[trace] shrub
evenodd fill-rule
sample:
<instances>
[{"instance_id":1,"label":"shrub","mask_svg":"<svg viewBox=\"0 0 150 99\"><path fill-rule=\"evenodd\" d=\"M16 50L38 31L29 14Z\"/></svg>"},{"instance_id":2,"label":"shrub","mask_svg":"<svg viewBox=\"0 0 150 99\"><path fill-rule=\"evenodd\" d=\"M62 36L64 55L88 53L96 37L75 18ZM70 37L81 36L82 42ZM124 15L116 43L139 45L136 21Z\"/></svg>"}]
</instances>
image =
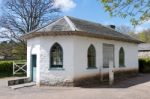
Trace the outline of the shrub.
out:
<instances>
[{"instance_id":1,"label":"shrub","mask_svg":"<svg viewBox=\"0 0 150 99\"><path fill-rule=\"evenodd\" d=\"M150 58L142 58L144 59L139 59L139 72L144 73L150 73Z\"/></svg>"},{"instance_id":2,"label":"shrub","mask_svg":"<svg viewBox=\"0 0 150 99\"><path fill-rule=\"evenodd\" d=\"M0 62L0 72L3 73L12 74L13 70L13 62L9 61L4 61Z\"/></svg>"}]
</instances>

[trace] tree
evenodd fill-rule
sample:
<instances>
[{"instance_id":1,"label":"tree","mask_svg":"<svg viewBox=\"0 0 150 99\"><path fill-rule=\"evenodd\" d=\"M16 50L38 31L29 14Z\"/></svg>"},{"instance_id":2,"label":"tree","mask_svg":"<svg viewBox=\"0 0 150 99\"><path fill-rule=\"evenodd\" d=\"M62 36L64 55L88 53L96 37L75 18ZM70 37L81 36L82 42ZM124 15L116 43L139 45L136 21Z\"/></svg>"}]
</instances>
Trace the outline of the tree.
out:
<instances>
[{"instance_id":1,"label":"tree","mask_svg":"<svg viewBox=\"0 0 150 99\"><path fill-rule=\"evenodd\" d=\"M26 54L26 42L19 37L43 25L47 23L48 21L58 17L58 13L60 12L60 9L55 7L54 8L55 0L6 0L2 9L3 11L0 17L0 38L2 38L14 41L17 45L14 49L10 44L13 44L11 43L7 44L3 44L3 47L1 47L1 54L10 55L11 55L13 56L14 54L21 55L16 57L25 58ZM3 51L4 49L5 51ZM6 47L6 50L5 49Z\"/></svg>"},{"instance_id":2,"label":"tree","mask_svg":"<svg viewBox=\"0 0 150 99\"><path fill-rule=\"evenodd\" d=\"M141 32L137 33L132 32L128 34L134 38L147 43L150 43L150 29L148 29Z\"/></svg>"},{"instance_id":3,"label":"tree","mask_svg":"<svg viewBox=\"0 0 150 99\"><path fill-rule=\"evenodd\" d=\"M138 39L145 42L149 42L150 44L150 29L146 30L145 30L137 34L138 35Z\"/></svg>"},{"instance_id":4,"label":"tree","mask_svg":"<svg viewBox=\"0 0 150 99\"><path fill-rule=\"evenodd\" d=\"M133 29L128 26L124 25L120 25L122 26L118 26L116 29L117 31L125 34L129 34L133 33Z\"/></svg>"},{"instance_id":5,"label":"tree","mask_svg":"<svg viewBox=\"0 0 150 99\"><path fill-rule=\"evenodd\" d=\"M6 60L7 59L11 57L13 57L12 51L15 46L16 46L14 42L13 41L7 42L8 41L4 41L0 43L0 55L4 56Z\"/></svg>"},{"instance_id":6,"label":"tree","mask_svg":"<svg viewBox=\"0 0 150 99\"><path fill-rule=\"evenodd\" d=\"M124 18L129 17L132 24L133 25L135 26L150 19L150 0L101 0L102 4L104 5L105 11L109 12L110 16L120 16L118 17Z\"/></svg>"},{"instance_id":7,"label":"tree","mask_svg":"<svg viewBox=\"0 0 150 99\"><path fill-rule=\"evenodd\" d=\"M54 7L54 0L7 0L4 4L5 6L1 9L3 9L3 13L0 17L0 28L1 26L0 37L2 38L9 39L17 41L22 41L20 38L20 36L41 26L46 23L47 23L47 21L52 19L55 18L60 11L60 9Z\"/></svg>"}]
</instances>

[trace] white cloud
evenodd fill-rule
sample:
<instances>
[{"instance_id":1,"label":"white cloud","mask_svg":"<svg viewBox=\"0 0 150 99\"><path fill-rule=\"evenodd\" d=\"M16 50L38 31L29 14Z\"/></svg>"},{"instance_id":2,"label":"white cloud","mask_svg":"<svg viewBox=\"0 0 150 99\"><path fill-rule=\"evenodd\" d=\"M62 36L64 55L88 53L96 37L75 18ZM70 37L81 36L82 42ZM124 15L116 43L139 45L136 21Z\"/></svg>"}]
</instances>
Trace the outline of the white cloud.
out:
<instances>
[{"instance_id":1,"label":"white cloud","mask_svg":"<svg viewBox=\"0 0 150 99\"><path fill-rule=\"evenodd\" d=\"M148 21L147 21L140 25L135 27L135 33L137 33L141 32L150 28L150 20Z\"/></svg>"},{"instance_id":2,"label":"white cloud","mask_svg":"<svg viewBox=\"0 0 150 99\"><path fill-rule=\"evenodd\" d=\"M54 7L59 8L63 11L68 11L73 8L76 7L76 2L75 4L74 0L55 0L55 4Z\"/></svg>"},{"instance_id":3,"label":"white cloud","mask_svg":"<svg viewBox=\"0 0 150 99\"><path fill-rule=\"evenodd\" d=\"M144 31L146 29L142 26L137 26L135 29L135 33L138 33Z\"/></svg>"}]
</instances>

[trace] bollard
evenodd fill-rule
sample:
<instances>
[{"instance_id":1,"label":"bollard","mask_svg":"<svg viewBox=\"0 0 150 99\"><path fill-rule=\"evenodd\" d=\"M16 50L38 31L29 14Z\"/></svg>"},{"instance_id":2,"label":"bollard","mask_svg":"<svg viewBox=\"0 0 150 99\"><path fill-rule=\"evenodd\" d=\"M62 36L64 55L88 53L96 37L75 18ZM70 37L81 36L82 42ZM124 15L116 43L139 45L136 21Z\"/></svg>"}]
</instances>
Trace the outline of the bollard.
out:
<instances>
[{"instance_id":1,"label":"bollard","mask_svg":"<svg viewBox=\"0 0 150 99\"><path fill-rule=\"evenodd\" d=\"M113 84L114 80L114 76L113 65L113 61L109 61L109 85L111 86Z\"/></svg>"}]
</instances>

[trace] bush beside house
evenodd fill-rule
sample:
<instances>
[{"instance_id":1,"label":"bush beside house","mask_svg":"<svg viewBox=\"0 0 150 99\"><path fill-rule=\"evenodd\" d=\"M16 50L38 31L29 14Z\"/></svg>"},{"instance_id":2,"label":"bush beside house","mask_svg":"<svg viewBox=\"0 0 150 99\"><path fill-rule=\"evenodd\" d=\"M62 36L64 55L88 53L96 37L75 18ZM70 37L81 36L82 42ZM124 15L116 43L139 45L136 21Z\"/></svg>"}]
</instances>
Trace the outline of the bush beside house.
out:
<instances>
[{"instance_id":1,"label":"bush beside house","mask_svg":"<svg viewBox=\"0 0 150 99\"><path fill-rule=\"evenodd\" d=\"M144 73L150 73L150 58L143 58L139 59L139 72Z\"/></svg>"},{"instance_id":2,"label":"bush beside house","mask_svg":"<svg viewBox=\"0 0 150 99\"><path fill-rule=\"evenodd\" d=\"M13 61L0 61L0 78L13 76ZM16 75L14 76L24 76L27 74L22 71L18 71L20 72ZM20 63L18 64L23 64L27 61L22 60L20 61L16 61ZM23 68L26 69L26 68L27 67ZM18 69L17 67L16 69Z\"/></svg>"},{"instance_id":3,"label":"bush beside house","mask_svg":"<svg viewBox=\"0 0 150 99\"><path fill-rule=\"evenodd\" d=\"M9 61L1 61L0 64L0 78L3 77L7 77L12 76L13 72L13 62Z\"/></svg>"}]
</instances>

